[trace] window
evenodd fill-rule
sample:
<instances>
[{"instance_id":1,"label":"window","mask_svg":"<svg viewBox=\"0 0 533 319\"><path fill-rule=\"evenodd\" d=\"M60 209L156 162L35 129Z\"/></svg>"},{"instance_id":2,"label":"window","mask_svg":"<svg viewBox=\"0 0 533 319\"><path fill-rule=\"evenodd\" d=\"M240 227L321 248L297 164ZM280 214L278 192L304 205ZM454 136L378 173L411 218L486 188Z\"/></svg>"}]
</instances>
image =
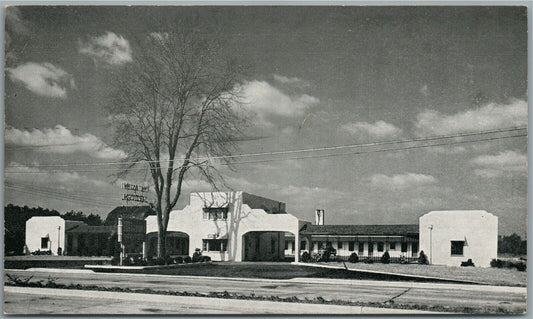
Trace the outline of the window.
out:
<instances>
[{"instance_id":1,"label":"window","mask_svg":"<svg viewBox=\"0 0 533 319\"><path fill-rule=\"evenodd\" d=\"M337 244L337 246L339 250L343 248L343 242L339 241Z\"/></svg>"},{"instance_id":2,"label":"window","mask_svg":"<svg viewBox=\"0 0 533 319\"><path fill-rule=\"evenodd\" d=\"M364 252L364 243L360 242L362 243L359 243L359 247L358 248L359 254L363 254Z\"/></svg>"},{"instance_id":3,"label":"window","mask_svg":"<svg viewBox=\"0 0 533 319\"><path fill-rule=\"evenodd\" d=\"M463 255L464 241L451 241L451 255Z\"/></svg>"},{"instance_id":4,"label":"window","mask_svg":"<svg viewBox=\"0 0 533 319\"><path fill-rule=\"evenodd\" d=\"M395 245L396 247L395 243L396 244L395 242L393 242L389 243L389 245L390 249L389 247L390 250L395 250Z\"/></svg>"},{"instance_id":5,"label":"window","mask_svg":"<svg viewBox=\"0 0 533 319\"><path fill-rule=\"evenodd\" d=\"M374 245L374 243L370 242L368 244L368 255L371 256L373 255Z\"/></svg>"},{"instance_id":6,"label":"window","mask_svg":"<svg viewBox=\"0 0 533 319\"><path fill-rule=\"evenodd\" d=\"M306 250L306 241L301 241L300 248L302 250Z\"/></svg>"},{"instance_id":7,"label":"window","mask_svg":"<svg viewBox=\"0 0 533 319\"><path fill-rule=\"evenodd\" d=\"M203 239L203 251L217 251L222 252L227 250L227 239Z\"/></svg>"},{"instance_id":8,"label":"window","mask_svg":"<svg viewBox=\"0 0 533 319\"><path fill-rule=\"evenodd\" d=\"M42 237L41 240L41 249L48 249L48 245L49 239L48 237Z\"/></svg>"},{"instance_id":9,"label":"window","mask_svg":"<svg viewBox=\"0 0 533 319\"><path fill-rule=\"evenodd\" d=\"M355 249L355 243L354 241L350 241L349 244L349 251L354 251Z\"/></svg>"},{"instance_id":10,"label":"window","mask_svg":"<svg viewBox=\"0 0 533 319\"><path fill-rule=\"evenodd\" d=\"M378 252L383 252L384 248L384 243L382 242L378 242L377 247Z\"/></svg>"},{"instance_id":11,"label":"window","mask_svg":"<svg viewBox=\"0 0 533 319\"><path fill-rule=\"evenodd\" d=\"M288 250L289 248L289 243L286 239L285 244L285 248L283 249Z\"/></svg>"},{"instance_id":12,"label":"window","mask_svg":"<svg viewBox=\"0 0 533 319\"><path fill-rule=\"evenodd\" d=\"M401 243L401 252L407 252L407 244L408 243L405 242Z\"/></svg>"},{"instance_id":13,"label":"window","mask_svg":"<svg viewBox=\"0 0 533 319\"><path fill-rule=\"evenodd\" d=\"M228 214L228 208L204 208L203 211L203 219L206 220L227 220Z\"/></svg>"}]
</instances>

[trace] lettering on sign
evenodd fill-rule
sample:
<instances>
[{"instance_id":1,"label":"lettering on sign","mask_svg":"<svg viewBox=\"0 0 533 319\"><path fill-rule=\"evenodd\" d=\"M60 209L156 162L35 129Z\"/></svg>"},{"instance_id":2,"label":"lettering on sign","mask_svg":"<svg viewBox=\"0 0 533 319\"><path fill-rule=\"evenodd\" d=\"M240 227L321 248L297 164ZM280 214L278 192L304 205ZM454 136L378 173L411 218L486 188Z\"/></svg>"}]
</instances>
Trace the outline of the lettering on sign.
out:
<instances>
[{"instance_id":1,"label":"lettering on sign","mask_svg":"<svg viewBox=\"0 0 533 319\"><path fill-rule=\"evenodd\" d=\"M130 201L143 202L147 202L147 198L146 197L142 195L132 194L123 194L122 199L123 200Z\"/></svg>"},{"instance_id":2,"label":"lettering on sign","mask_svg":"<svg viewBox=\"0 0 533 319\"><path fill-rule=\"evenodd\" d=\"M149 186L138 185L125 182L124 181L121 185L121 188L127 190L129 190L137 192L137 191L142 192L148 192L149 190Z\"/></svg>"}]
</instances>

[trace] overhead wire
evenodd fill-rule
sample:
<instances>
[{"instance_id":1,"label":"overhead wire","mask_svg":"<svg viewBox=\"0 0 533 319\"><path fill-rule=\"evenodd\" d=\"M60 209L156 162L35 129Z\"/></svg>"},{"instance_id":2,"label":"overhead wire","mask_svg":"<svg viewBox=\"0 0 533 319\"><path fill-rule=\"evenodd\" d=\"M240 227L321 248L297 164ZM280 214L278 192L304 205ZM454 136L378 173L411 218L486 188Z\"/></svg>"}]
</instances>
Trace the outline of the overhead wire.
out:
<instances>
[{"instance_id":1,"label":"overhead wire","mask_svg":"<svg viewBox=\"0 0 533 319\"><path fill-rule=\"evenodd\" d=\"M513 127L509 128L463 133L427 137L412 139L397 140L356 144L329 146L314 148L299 149L252 153L246 153L230 155L206 157L199 157L193 159L195 160L211 160L233 158L248 157L265 156L280 155L300 153L311 152L336 150L350 148L376 146L404 143L409 143L447 139L499 133L511 132L521 130L527 129L527 127ZM134 161L121 161L89 163L90 162L80 163L43 164L33 165L25 165L21 164L9 166L12 167L29 167L33 168L44 167L57 167L80 166L95 166L118 165L129 165L143 163L165 163L173 161L182 161L186 158L178 158L180 159L168 160L158 160L148 161L144 160Z\"/></svg>"},{"instance_id":2,"label":"overhead wire","mask_svg":"<svg viewBox=\"0 0 533 319\"><path fill-rule=\"evenodd\" d=\"M303 156L288 157L264 159L262 160L242 161L238 161L230 163L220 163L217 165L234 165L280 161L300 159L317 158L341 156L383 152L392 151L409 150L413 149L452 145L479 142L527 136L527 132L526 134L521 134L484 138L472 140L453 141L449 141L442 143L437 143L421 145L407 146L392 148L373 150L369 150L341 153L323 154ZM32 172L33 171L23 171L19 172L15 171L5 171L6 174L48 174L54 172L63 172L66 170L76 172L98 172L108 170L114 171L124 169L122 168L108 168L86 169L65 168L61 170L52 170ZM147 167L138 168L133 167L127 170L143 170ZM18 166L10 166L6 168L15 168Z\"/></svg>"}]
</instances>

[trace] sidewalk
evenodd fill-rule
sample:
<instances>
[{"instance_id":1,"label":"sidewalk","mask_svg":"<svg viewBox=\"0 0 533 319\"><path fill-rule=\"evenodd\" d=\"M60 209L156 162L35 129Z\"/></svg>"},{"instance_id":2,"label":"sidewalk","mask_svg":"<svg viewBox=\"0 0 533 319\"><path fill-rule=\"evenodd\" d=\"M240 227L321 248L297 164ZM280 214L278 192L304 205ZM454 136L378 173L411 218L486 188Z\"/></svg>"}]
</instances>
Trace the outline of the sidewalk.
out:
<instances>
[{"instance_id":1,"label":"sidewalk","mask_svg":"<svg viewBox=\"0 0 533 319\"><path fill-rule=\"evenodd\" d=\"M346 314L439 314L438 312L398 309L351 306L312 304L215 298L160 295L148 294L95 291L17 287L5 286L4 291L5 300L4 309L5 313L10 315L31 314L134 314L138 315L145 314L277 314L314 314L319 315ZM27 298L32 295L37 298Z\"/></svg>"}]
</instances>

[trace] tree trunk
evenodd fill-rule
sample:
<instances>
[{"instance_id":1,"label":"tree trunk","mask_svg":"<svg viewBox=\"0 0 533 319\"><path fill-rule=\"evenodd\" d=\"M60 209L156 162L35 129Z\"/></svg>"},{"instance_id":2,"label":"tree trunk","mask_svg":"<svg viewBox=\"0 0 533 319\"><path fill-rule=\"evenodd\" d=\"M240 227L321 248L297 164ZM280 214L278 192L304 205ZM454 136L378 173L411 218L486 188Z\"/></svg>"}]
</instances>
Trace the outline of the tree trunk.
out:
<instances>
[{"instance_id":1,"label":"tree trunk","mask_svg":"<svg viewBox=\"0 0 533 319\"><path fill-rule=\"evenodd\" d=\"M163 259L166 257L166 230L165 230L161 227L159 227L158 235L158 239L157 254L158 258Z\"/></svg>"}]
</instances>

